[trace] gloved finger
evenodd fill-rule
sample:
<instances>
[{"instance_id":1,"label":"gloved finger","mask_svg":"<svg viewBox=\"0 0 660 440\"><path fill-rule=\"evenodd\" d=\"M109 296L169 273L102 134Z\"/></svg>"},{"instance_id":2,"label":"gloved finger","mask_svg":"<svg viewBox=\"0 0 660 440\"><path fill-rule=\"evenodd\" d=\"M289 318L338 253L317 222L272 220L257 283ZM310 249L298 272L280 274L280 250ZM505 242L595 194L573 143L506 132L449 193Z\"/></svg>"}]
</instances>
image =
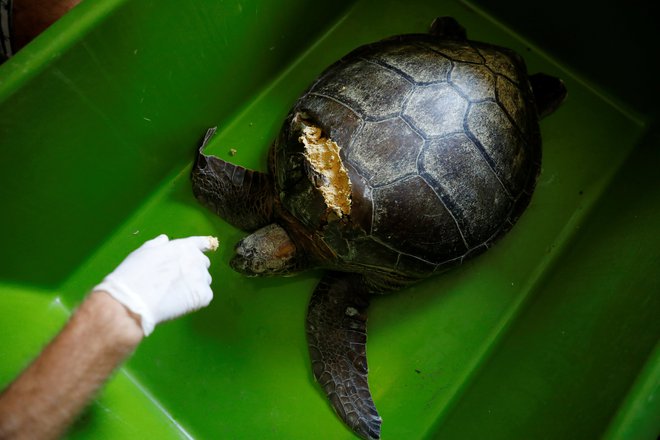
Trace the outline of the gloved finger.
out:
<instances>
[{"instance_id":1,"label":"gloved finger","mask_svg":"<svg viewBox=\"0 0 660 440\"><path fill-rule=\"evenodd\" d=\"M151 248L168 242L169 240L168 236L166 234L162 234L152 239L145 242L142 246L144 248Z\"/></svg>"},{"instance_id":2,"label":"gloved finger","mask_svg":"<svg viewBox=\"0 0 660 440\"><path fill-rule=\"evenodd\" d=\"M189 276L190 281L193 282L197 285L206 285L206 286L210 285L212 281L212 277L208 270L203 269L198 266L194 269L191 269Z\"/></svg>"},{"instance_id":3,"label":"gloved finger","mask_svg":"<svg viewBox=\"0 0 660 440\"><path fill-rule=\"evenodd\" d=\"M209 286L205 286L200 292L200 308L205 307L209 305L213 298L213 292L211 288Z\"/></svg>"},{"instance_id":4,"label":"gloved finger","mask_svg":"<svg viewBox=\"0 0 660 440\"><path fill-rule=\"evenodd\" d=\"M188 298L188 304L184 313L186 313L199 310L209 305L213 297L213 293L210 287L202 283L198 283L195 287L191 294Z\"/></svg>"},{"instance_id":5,"label":"gloved finger","mask_svg":"<svg viewBox=\"0 0 660 440\"><path fill-rule=\"evenodd\" d=\"M185 267L187 271L194 272L198 273L207 272L211 264L210 259L204 254L200 251L194 249L191 253L182 257L182 263L183 267Z\"/></svg>"},{"instance_id":6,"label":"gloved finger","mask_svg":"<svg viewBox=\"0 0 660 440\"><path fill-rule=\"evenodd\" d=\"M202 265L208 270L211 264L211 262L209 258L205 255L204 254L200 254L200 257L197 259L201 265Z\"/></svg>"},{"instance_id":7,"label":"gloved finger","mask_svg":"<svg viewBox=\"0 0 660 440\"><path fill-rule=\"evenodd\" d=\"M203 252L214 251L218 248L218 241L216 237L208 236L192 236L186 238L178 239L177 241L188 244L192 245L196 248Z\"/></svg>"}]
</instances>

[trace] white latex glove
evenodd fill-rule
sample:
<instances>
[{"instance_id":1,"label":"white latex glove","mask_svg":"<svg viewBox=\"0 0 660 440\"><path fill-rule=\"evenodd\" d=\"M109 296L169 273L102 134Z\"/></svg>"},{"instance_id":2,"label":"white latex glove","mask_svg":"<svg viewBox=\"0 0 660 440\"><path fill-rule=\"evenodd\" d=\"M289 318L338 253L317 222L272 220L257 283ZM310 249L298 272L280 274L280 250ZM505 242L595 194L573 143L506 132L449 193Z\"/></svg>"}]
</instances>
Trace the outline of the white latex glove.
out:
<instances>
[{"instance_id":1,"label":"white latex glove","mask_svg":"<svg viewBox=\"0 0 660 440\"><path fill-rule=\"evenodd\" d=\"M194 236L170 241L166 235L161 235L146 242L132 253L93 290L105 291L133 312L140 315L142 328L146 337L152 332L156 324L185 314L208 305L214 296L210 286L212 280L208 270L211 262L202 252L218 249L217 238L205 236Z\"/></svg>"}]
</instances>

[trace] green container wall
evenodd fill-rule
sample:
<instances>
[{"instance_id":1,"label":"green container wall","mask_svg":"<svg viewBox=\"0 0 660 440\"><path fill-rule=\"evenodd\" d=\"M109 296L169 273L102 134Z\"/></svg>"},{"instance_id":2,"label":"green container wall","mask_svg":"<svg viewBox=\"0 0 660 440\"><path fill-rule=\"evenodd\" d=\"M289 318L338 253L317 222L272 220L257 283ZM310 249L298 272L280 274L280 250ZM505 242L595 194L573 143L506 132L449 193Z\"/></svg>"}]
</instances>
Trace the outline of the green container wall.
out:
<instances>
[{"instance_id":1,"label":"green container wall","mask_svg":"<svg viewBox=\"0 0 660 440\"><path fill-rule=\"evenodd\" d=\"M565 438L652 439L660 432L660 278L660 188L658 176L660 136L650 103L657 89L640 98L640 80L658 74L625 69L622 63L602 74L604 48L584 49L596 34L601 44L652 51L652 40L630 32L605 32L594 19L580 31L575 26L590 10L547 6L534 16L517 2L484 3L489 12L471 3L452 1L214 1L86 0L0 69L0 336L0 387L8 383L58 330L86 292L138 245L156 235L214 234L220 237L221 249L211 257L215 299L209 308L158 327L72 428L70 438L354 438L337 419L311 376L304 333L305 306L321 272L313 271L294 278L245 279L227 268L233 245L243 234L199 206L191 195L189 175L194 149L208 126L220 127L209 151L240 163L264 171L267 150L291 104L322 69L358 45L398 33L426 31L433 16L452 15L461 21L472 38L510 47L525 56L530 72L542 71L564 78L570 97L558 112L542 122L545 164L530 208L509 235L486 254L449 273L372 302L369 327L370 383L382 418L384 439L520 439ZM635 28L627 17L644 17L643 10L626 14L600 9L596 17L622 17L627 30ZM633 57L631 67L642 69L646 61Z\"/></svg>"}]
</instances>

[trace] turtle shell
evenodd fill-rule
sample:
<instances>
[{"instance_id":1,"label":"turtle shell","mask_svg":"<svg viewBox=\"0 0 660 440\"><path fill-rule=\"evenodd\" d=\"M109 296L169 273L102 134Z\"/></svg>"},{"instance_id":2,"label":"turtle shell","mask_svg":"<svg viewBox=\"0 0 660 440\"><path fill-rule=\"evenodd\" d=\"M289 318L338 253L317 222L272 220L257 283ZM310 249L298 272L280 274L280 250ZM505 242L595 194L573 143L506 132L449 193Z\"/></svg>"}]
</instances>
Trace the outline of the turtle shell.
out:
<instances>
[{"instance_id":1,"label":"turtle shell","mask_svg":"<svg viewBox=\"0 0 660 440\"><path fill-rule=\"evenodd\" d=\"M271 168L282 207L298 220L305 232L328 248L332 257L324 262L326 266L352 271L396 274L401 278L419 278L452 266L485 249L512 226L529 202L540 169L541 147L536 108L523 59L511 50L479 42L445 40L429 35L404 35L360 47L329 67L298 100L291 111L271 152ZM351 212L338 218L330 213L304 154L304 146L301 140L301 119L317 126L341 148L339 154L351 182Z\"/></svg>"}]
</instances>

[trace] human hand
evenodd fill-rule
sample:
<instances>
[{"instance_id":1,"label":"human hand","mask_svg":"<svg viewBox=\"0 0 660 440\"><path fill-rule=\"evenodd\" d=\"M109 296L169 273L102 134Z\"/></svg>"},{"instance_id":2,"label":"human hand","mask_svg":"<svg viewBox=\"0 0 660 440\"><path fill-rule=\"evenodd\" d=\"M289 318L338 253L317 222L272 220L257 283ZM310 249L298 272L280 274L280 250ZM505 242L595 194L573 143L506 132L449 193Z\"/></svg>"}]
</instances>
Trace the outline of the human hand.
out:
<instances>
[{"instance_id":1,"label":"human hand","mask_svg":"<svg viewBox=\"0 0 660 440\"><path fill-rule=\"evenodd\" d=\"M171 240L164 234L146 242L132 253L93 290L98 291L105 291L133 312L139 315L145 336L151 333L156 324L185 314L208 305L214 296L210 286L212 280L208 270L211 261L202 253L217 249L217 238L205 236L194 236L175 240Z\"/></svg>"}]
</instances>

